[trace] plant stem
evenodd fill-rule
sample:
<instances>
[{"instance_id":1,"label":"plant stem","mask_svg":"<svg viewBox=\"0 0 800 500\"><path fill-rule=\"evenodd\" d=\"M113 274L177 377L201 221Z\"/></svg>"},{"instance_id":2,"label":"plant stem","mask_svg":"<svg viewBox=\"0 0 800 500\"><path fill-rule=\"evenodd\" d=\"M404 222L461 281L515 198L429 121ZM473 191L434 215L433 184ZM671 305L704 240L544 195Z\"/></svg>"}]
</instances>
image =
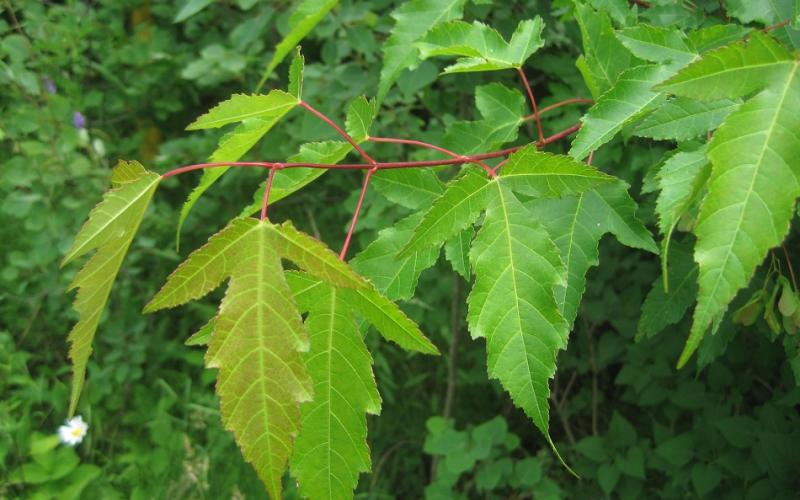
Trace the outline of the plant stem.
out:
<instances>
[{"instance_id":1,"label":"plant stem","mask_svg":"<svg viewBox=\"0 0 800 500\"><path fill-rule=\"evenodd\" d=\"M533 116L536 123L538 136L538 142L544 142L544 136L540 117L536 101L531 87L524 72L521 68L517 68L517 71L522 81L526 91L530 100L533 111Z\"/></svg>"},{"instance_id":2,"label":"plant stem","mask_svg":"<svg viewBox=\"0 0 800 500\"><path fill-rule=\"evenodd\" d=\"M562 101L553 104L539 109L539 113L538 113L540 117L550 111L566 105L573 104L592 104L595 102L591 99L585 98L573 98ZM536 117L532 114L524 117L523 120L528 121L532 120Z\"/></svg>"},{"instance_id":3,"label":"plant stem","mask_svg":"<svg viewBox=\"0 0 800 500\"><path fill-rule=\"evenodd\" d=\"M798 292L798 285L793 267L790 257L785 245L781 245L785 258L790 275L794 290Z\"/></svg>"},{"instance_id":4,"label":"plant stem","mask_svg":"<svg viewBox=\"0 0 800 500\"><path fill-rule=\"evenodd\" d=\"M468 157L454 152L433 144L411 139L402 139L386 137L369 137L367 140L371 142L380 143L392 143L413 145L438 151L448 155L453 158L469 160L470 163L474 163L480 165L492 177L496 177L495 170L481 160L472 160Z\"/></svg>"},{"instance_id":5,"label":"plant stem","mask_svg":"<svg viewBox=\"0 0 800 500\"><path fill-rule=\"evenodd\" d=\"M269 174L265 189L264 194L261 211L260 218L262 222L266 220L268 207L269 197L275 172L281 168L276 165L271 168Z\"/></svg>"},{"instance_id":6,"label":"plant stem","mask_svg":"<svg viewBox=\"0 0 800 500\"><path fill-rule=\"evenodd\" d=\"M304 163L251 162L215 162L195 164L177 168L162 174L162 178L166 178L192 171L201 169L227 166L234 167L249 167L272 168L279 164L281 169L290 168L311 168L337 170L361 170L403 168L414 168L431 167L469 163L475 163L480 160L503 157L513 153L527 145L522 145L492 152L455 158L423 161L383 162L377 162L373 164L338 164ZM578 123L541 141L536 143L537 147L542 147L566 137L580 129L582 124Z\"/></svg>"},{"instance_id":7,"label":"plant stem","mask_svg":"<svg viewBox=\"0 0 800 500\"><path fill-rule=\"evenodd\" d=\"M367 190L372 175L379 169L375 166L367 171L359 198L344 243L339 256L340 260L344 261L347 251L349 247L360 212Z\"/></svg>"},{"instance_id":8,"label":"plant stem","mask_svg":"<svg viewBox=\"0 0 800 500\"><path fill-rule=\"evenodd\" d=\"M306 102L301 100L299 105L313 114L326 123L339 133L366 161L372 165L378 163L369 155L353 140L351 136L329 118L319 111L314 108Z\"/></svg>"}]
</instances>

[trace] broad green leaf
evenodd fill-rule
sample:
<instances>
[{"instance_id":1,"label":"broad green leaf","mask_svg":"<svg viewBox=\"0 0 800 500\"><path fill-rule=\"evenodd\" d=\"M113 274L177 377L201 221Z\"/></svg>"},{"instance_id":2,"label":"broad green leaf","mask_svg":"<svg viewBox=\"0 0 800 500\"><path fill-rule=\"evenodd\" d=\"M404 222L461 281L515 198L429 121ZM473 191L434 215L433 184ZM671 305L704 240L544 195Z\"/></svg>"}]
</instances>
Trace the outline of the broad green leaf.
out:
<instances>
[{"instance_id":1,"label":"broad green leaf","mask_svg":"<svg viewBox=\"0 0 800 500\"><path fill-rule=\"evenodd\" d=\"M421 331L417 325L410 319L405 314L395 303L372 287L353 289L342 289L341 293L357 312L376 328L385 339L394 342L404 349L429 354L438 355L439 351Z\"/></svg>"},{"instance_id":2,"label":"broad green leaf","mask_svg":"<svg viewBox=\"0 0 800 500\"><path fill-rule=\"evenodd\" d=\"M207 243L190 254L170 275L163 286L144 308L145 314L166 308L172 308L202 297L218 287L233 271L238 262L244 258L242 254L244 247L243 240L250 238L251 225L243 223L232 223L210 237Z\"/></svg>"},{"instance_id":3,"label":"broad green leaf","mask_svg":"<svg viewBox=\"0 0 800 500\"><path fill-rule=\"evenodd\" d=\"M780 80L795 67L790 54L766 34L756 32L746 41L736 43L708 52L699 60L691 64L657 87L666 92L701 100L731 99L744 96L767 85L773 81Z\"/></svg>"},{"instance_id":4,"label":"broad green leaf","mask_svg":"<svg viewBox=\"0 0 800 500\"><path fill-rule=\"evenodd\" d=\"M296 295L301 310L309 313L305 323L309 332L310 350L303 357L313 384L315 398L301 406L301 431L296 440L291 462L292 475L298 480L301 494L309 498L320 499L352 498L360 472L369 472L371 464L369 449L366 442L367 428L365 413L379 414L381 402L372 371L372 359L357 328L350 303L343 295L342 291L318 281L318 286L309 289L300 296Z\"/></svg>"},{"instance_id":5,"label":"broad green leaf","mask_svg":"<svg viewBox=\"0 0 800 500\"><path fill-rule=\"evenodd\" d=\"M466 0L412 0L404 3L390 14L396 22L389 37L383 45L383 66L381 70L377 98L379 104L383 101L388 91L404 69L416 67L420 61L417 49L414 44L418 41L433 27L443 22L461 18Z\"/></svg>"},{"instance_id":6,"label":"broad green leaf","mask_svg":"<svg viewBox=\"0 0 800 500\"><path fill-rule=\"evenodd\" d=\"M326 169L304 168L283 169L275 174L270 194L270 204L274 203L291 195L325 174ZM288 162L335 164L343 160L353 147L345 141L325 141L302 144L299 153L289 158ZM266 185L266 178L254 193L252 202L241 211L240 216L251 215L260 211L263 201L264 190Z\"/></svg>"},{"instance_id":7,"label":"broad green leaf","mask_svg":"<svg viewBox=\"0 0 800 500\"><path fill-rule=\"evenodd\" d=\"M305 61L299 46L295 50L295 54L292 60L289 71L289 76L288 93L298 99L302 99L304 65Z\"/></svg>"},{"instance_id":8,"label":"broad green leaf","mask_svg":"<svg viewBox=\"0 0 800 500\"><path fill-rule=\"evenodd\" d=\"M603 235L610 232L624 245L657 253L657 247L649 232L635 217L636 204L627 192L627 186L621 181L573 196L560 199L541 199L532 201L529 206L536 220L542 221L559 249L567 271L567 281L565 286L557 286L555 292L559 309L570 325L574 322L585 287L586 273L590 267L598 265L598 244Z\"/></svg>"},{"instance_id":9,"label":"broad green leaf","mask_svg":"<svg viewBox=\"0 0 800 500\"><path fill-rule=\"evenodd\" d=\"M77 258L111 241L124 237L131 230L128 226L135 224L138 228L138 222L141 218L141 213L147 206L161 178L157 174L147 171L136 162L119 162L123 170L112 176L112 180L118 187L107 192L100 203L92 210L88 218L76 236L70 248L66 253L61 265L65 265ZM130 164L137 165L141 169L136 180L132 180L137 168Z\"/></svg>"},{"instance_id":10,"label":"broad green leaf","mask_svg":"<svg viewBox=\"0 0 800 500\"><path fill-rule=\"evenodd\" d=\"M425 59L435 56L459 56L457 63L444 69L444 73L487 71L520 68L531 55L544 45L541 35L544 25L542 19L538 16L533 19L521 21L508 43L496 30L485 24L475 21L471 24L458 20L440 24L429 31L422 40L416 44L420 51L420 58Z\"/></svg>"},{"instance_id":11,"label":"broad green leaf","mask_svg":"<svg viewBox=\"0 0 800 500\"><path fill-rule=\"evenodd\" d=\"M69 333L70 357L73 367L73 377L69 410L70 416L75 412L84 381L87 362L92 350L92 343L114 281L128 248L132 242L141 221L160 180L159 176L140 167L122 163L125 173L119 172L112 176L120 184L105 194L103 200L93 209L64 260L66 263L92 250L97 250L73 279L67 290L78 289L73 308L79 313L79 320ZM141 176L134 181L130 173L138 170Z\"/></svg>"},{"instance_id":12,"label":"broad green leaf","mask_svg":"<svg viewBox=\"0 0 800 500\"><path fill-rule=\"evenodd\" d=\"M397 222L394 226L381 230L375 240L351 260L352 267L360 274L370 279L380 291L393 300L404 300L409 299L413 296L419 277L423 271L434 265L438 257L438 247L424 247L399 256L396 251L410 238L415 227L419 224L421 217L420 213L415 213Z\"/></svg>"},{"instance_id":13,"label":"broad green leaf","mask_svg":"<svg viewBox=\"0 0 800 500\"><path fill-rule=\"evenodd\" d=\"M654 62L672 62L682 65L690 62L698 55L690 46L686 37L680 29L657 27L645 24L639 25L621 30L616 33L617 38L635 57Z\"/></svg>"},{"instance_id":14,"label":"broad green leaf","mask_svg":"<svg viewBox=\"0 0 800 500\"><path fill-rule=\"evenodd\" d=\"M349 105L346 117L346 128L347 132L355 142L359 143L368 140L370 130L376 111L375 101L366 99L362 96L357 98Z\"/></svg>"},{"instance_id":15,"label":"broad green leaf","mask_svg":"<svg viewBox=\"0 0 800 500\"><path fill-rule=\"evenodd\" d=\"M191 125L189 129L216 127L242 120L241 124L221 139L219 145L209 159L213 162L237 161L245 154L287 113L297 104L298 98L282 91L274 90L266 95L235 95L230 99L221 103ZM219 167L204 170L198 186L191 192L181 209L176 234L176 241L179 245L182 226L194 206L201 196L227 171L229 167Z\"/></svg>"},{"instance_id":16,"label":"broad green leaf","mask_svg":"<svg viewBox=\"0 0 800 500\"><path fill-rule=\"evenodd\" d=\"M467 170L463 176L451 182L447 185L443 194L435 200L419 224L415 229L412 237L400 252L401 256L420 251L429 247L437 246L454 236L474 223L486 206L489 195L487 188L490 183L486 177L473 171Z\"/></svg>"},{"instance_id":17,"label":"broad green leaf","mask_svg":"<svg viewBox=\"0 0 800 500\"><path fill-rule=\"evenodd\" d=\"M147 174L147 170L137 161L128 161L120 160L112 170L111 181L113 187L119 187L125 184L136 181Z\"/></svg>"},{"instance_id":18,"label":"broad green leaf","mask_svg":"<svg viewBox=\"0 0 800 500\"><path fill-rule=\"evenodd\" d=\"M662 279L656 279L642 306L642 310L637 329L636 340L650 338L656 335L669 325L678 323L683 317L697 296L697 265L692 261L691 248L687 245L673 244L671 263L668 271L671 284L668 293L664 288Z\"/></svg>"},{"instance_id":19,"label":"broad green leaf","mask_svg":"<svg viewBox=\"0 0 800 500\"><path fill-rule=\"evenodd\" d=\"M621 75L612 89L600 97L597 101L582 119L583 124L571 147L569 154L575 158L581 160L610 140L626 125L637 119L663 102L665 96L650 89L670 75L671 70L661 66L648 65L632 68Z\"/></svg>"},{"instance_id":20,"label":"broad green leaf","mask_svg":"<svg viewBox=\"0 0 800 500\"><path fill-rule=\"evenodd\" d=\"M606 12L618 25L626 25L631 15L631 11L627 0L589 0L591 5L597 10Z\"/></svg>"},{"instance_id":21,"label":"broad green leaf","mask_svg":"<svg viewBox=\"0 0 800 500\"><path fill-rule=\"evenodd\" d=\"M222 102L187 126L186 130L196 130L214 128L218 128L225 125L242 121L249 118L256 118L275 123L284 115L298 104L298 97L280 90L273 90L266 95L260 94L251 95L237 94L232 95L230 99Z\"/></svg>"},{"instance_id":22,"label":"broad green leaf","mask_svg":"<svg viewBox=\"0 0 800 500\"><path fill-rule=\"evenodd\" d=\"M800 137L797 133L800 128L800 66L796 61L790 72L772 82L771 86L744 104L718 129L709 145L708 156L712 164L711 176L708 185L709 192L703 202L695 232L698 238L694 256L699 266L699 295L690 337L679 361L679 366L684 365L699 344L708 327L726 311L728 304L747 283L770 249L780 243L788 232L796 198L800 193Z\"/></svg>"},{"instance_id":23,"label":"broad green leaf","mask_svg":"<svg viewBox=\"0 0 800 500\"><path fill-rule=\"evenodd\" d=\"M276 47L273 56L268 64L266 69L258 86L261 87L266 79L291 51L327 14L330 10L338 4L338 0L302 0L288 19L289 31L286 35Z\"/></svg>"},{"instance_id":24,"label":"broad green leaf","mask_svg":"<svg viewBox=\"0 0 800 500\"><path fill-rule=\"evenodd\" d=\"M710 165L706 155L706 147L704 146L696 150L679 152L670 157L661 168L657 175L660 191L656 205L656 212L658 216L660 229L664 237L662 248L662 273L665 279L664 288L669 291L669 273L667 272L670 242L672 234L680 219L699 198L710 174Z\"/></svg>"},{"instance_id":25,"label":"broad green leaf","mask_svg":"<svg viewBox=\"0 0 800 500\"><path fill-rule=\"evenodd\" d=\"M749 28L735 24L729 24L725 25L716 25L707 27L692 31L688 33L688 38L691 44L697 51L702 52L714 49L733 42L740 41L747 33L751 31Z\"/></svg>"},{"instance_id":26,"label":"broad green leaf","mask_svg":"<svg viewBox=\"0 0 800 500\"><path fill-rule=\"evenodd\" d=\"M266 229L261 229L256 220L248 218L237 218L222 230L211 237L205 245L191 253L167 279L165 284L147 305L144 310L147 314L161 309L174 307L202 297L218 287L222 281L232 274L240 261L247 259L248 244L254 231L264 231L277 233L268 239L274 250L282 257L290 260L302 269L335 286L346 287L363 287L367 284L321 242L297 230L288 222L278 226L265 223Z\"/></svg>"},{"instance_id":27,"label":"broad green leaf","mask_svg":"<svg viewBox=\"0 0 800 500\"><path fill-rule=\"evenodd\" d=\"M442 143L445 148L457 153L465 155L480 153L494 150L504 144L515 140L525 112L525 98L519 91L511 89L497 83L476 87L475 99L476 107L483 118L475 121L460 121L449 125Z\"/></svg>"},{"instance_id":28,"label":"broad green leaf","mask_svg":"<svg viewBox=\"0 0 800 500\"><path fill-rule=\"evenodd\" d=\"M749 23L756 21L762 24L767 25L784 20L786 11L791 11L790 0L786 1L776 0L727 0L725 6L727 15L736 18L743 23ZM782 3L786 8L780 9Z\"/></svg>"},{"instance_id":29,"label":"broad green leaf","mask_svg":"<svg viewBox=\"0 0 800 500\"><path fill-rule=\"evenodd\" d=\"M581 32L584 54L578 58L576 65L581 72L592 96L596 99L613 87L620 75L626 70L639 62L616 38L608 16L605 12L599 12L580 2L576 2L575 9L575 17Z\"/></svg>"},{"instance_id":30,"label":"broad green leaf","mask_svg":"<svg viewBox=\"0 0 800 500\"><path fill-rule=\"evenodd\" d=\"M313 387L301 355L309 349L308 336L285 278L277 246L281 234L269 224L252 219L236 219L230 224L236 227L235 232L246 234L229 253L236 257L231 271L228 289L220 306L206 356L207 367L219 369L217 386L222 420L226 429L231 430L247 461L253 465L272 498L281 498L282 477L301 423L300 403L312 401Z\"/></svg>"},{"instance_id":31,"label":"broad green leaf","mask_svg":"<svg viewBox=\"0 0 800 500\"><path fill-rule=\"evenodd\" d=\"M567 346L568 325L560 313L553 294L554 287L566 283L566 273L557 248L544 228L536 222L535 218L499 179L489 183L491 193L484 222L472 246L470 257L475 273L475 282L468 300L469 307L468 320L472 338L486 338L489 376L498 379L510 395L515 404L525 412L552 445L549 435L549 380L555 373L557 352Z\"/></svg>"},{"instance_id":32,"label":"broad green leaf","mask_svg":"<svg viewBox=\"0 0 800 500\"><path fill-rule=\"evenodd\" d=\"M469 281L471 276L469 260L469 249L474 233L472 228L467 228L448 240L445 244L445 257L451 263L453 270L462 276L465 280Z\"/></svg>"},{"instance_id":33,"label":"broad green leaf","mask_svg":"<svg viewBox=\"0 0 800 500\"><path fill-rule=\"evenodd\" d=\"M698 101L681 97L678 97L666 103L644 118L635 129L635 135L660 140L670 140L683 141L697 137L717 128L731 112L737 108L740 103L725 99L714 101Z\"/></svg>"},{"instance_id":34,"label":"broad green leaf","mask_svg":"<svg viewBox=\"0 0 800 500\"><path fill-rule=\"evenodd\" d=\"M322 242L294 228L289 220L279 226L273 226L282 237L275 239L276 247L281 256L290 260L301 269L321 279L330 284L338 287L359 288L368 286L364 280L359 276L344 262Z\"/></svg>"},{"instance_id":35,"label":"broad green leaf","mask_svg":"<svg viewBox=\"0 0 800 500\"><path fill-rule=\"evenodd\" d=\"M392 202L413 210L418 210L428 207L444 190L444 185L432 169L387 169L378 171L373 177L372 184L375 188L379 192Z\"/></svg>"},{"instance_id":36,"label":"broad green leaf","mask_svg":"<svg viewBox=\"0 0 800 500\"><path fill-rule=\"evenodd\" d=\"M568 156L539 152L535 144L530 144L512 154L500 172L504 184L510 186L513 190L530 196L541 197L558 197L570 194L576 194L605 183L613 182L614 178L584 163L579 162Z\"/></svg>"}]
</instances>

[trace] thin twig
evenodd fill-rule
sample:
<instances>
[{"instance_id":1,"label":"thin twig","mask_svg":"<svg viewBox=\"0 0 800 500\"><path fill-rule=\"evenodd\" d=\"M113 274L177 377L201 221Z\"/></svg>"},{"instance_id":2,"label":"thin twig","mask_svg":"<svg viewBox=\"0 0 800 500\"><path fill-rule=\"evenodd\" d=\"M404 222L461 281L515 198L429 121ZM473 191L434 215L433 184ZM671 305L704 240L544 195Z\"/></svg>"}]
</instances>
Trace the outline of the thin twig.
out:
<instances>
[{"instance_id":1,"label":"thin twig","mask_svg":"<svg viewBox=\"0 0 800 500\"><path fill-rule=\"evenodd\" d=\"M313 114L326 123L339 133L367 162L374 165L378 163L369 155L354 141L350 135L329 118L319 111L314 108L303 100L299 101L299 105Z\"/></svg>"},{"instance_id":2,"label":"thin twig","mask_svg":"<svg viewBox=\"0 0 800 500\"><path fill-rule=\"evenodd\" d=\"M470 163L474 163L480 165L488 173L493 177L496 176L495 170L481 160L471 160L468 156L460 155L454 152L433 144L417 140L386 137L369 137L367 141L378 143L390 143L414 145L420 147L426 148L441 152L453 158L469 160Z\"/></svg>"},{"instance_id":3,"label":"thin twig","mask_svg":"<svg viewBox=\"0 0 800 500\"><path fill-rule=\"evenodd\" d=\"M373 168L367 171L359 198L344 243L339 256L340 260L344 261L347 251L349 247L360 212L372 175L379 169L376 165Z\"/></svg>"},{"instance_id":4,"label":"thin twig","mask_svg":"<svg viewBox=\"0 0 800 500\"><path fill-rule=\"evenodd\" d=\"M266 220L268 207L269 198L274 177L275 173L281 167L275 166L270 169L264 193L261 210L260 219L262 222Z\"/></svg>"},{"instance_id":5,"label":"thin twig","mask_svg":"<svg viewBox=\"0 0 800 500\"><path fill-rule=\"evenodd\" d=\"M531 87L524 72L521 68L517 68L517 71L522 81L531 103L532 108L533 112L533 116L536 123L538 136L538 142L544 142L544 136L540 117L536 101Z\"/></svg>"},{"instance_id":6,"label":"thin twig","mask_svg":"<svg viewBox=\"0 0 800 500\"><path fill-rule=\"evenodd\" d=\"M792 263L785 245L782 244L781 247L783 251L786 260L794 290L798 292L798 286L795 274Z\"/></svg>"}]
</instances>

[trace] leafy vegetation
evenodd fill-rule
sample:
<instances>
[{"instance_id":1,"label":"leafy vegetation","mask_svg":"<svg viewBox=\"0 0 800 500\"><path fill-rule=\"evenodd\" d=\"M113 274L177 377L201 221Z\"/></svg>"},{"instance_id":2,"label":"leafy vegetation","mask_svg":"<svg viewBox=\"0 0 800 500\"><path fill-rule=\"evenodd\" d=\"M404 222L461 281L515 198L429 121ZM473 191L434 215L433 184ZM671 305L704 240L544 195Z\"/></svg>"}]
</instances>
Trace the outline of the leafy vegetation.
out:
<instances>
[{"instance_id":1,"label":"leafy vegetation","mask_svg":"<svg viewBox=\"0 0 800 500\"><path fill-rule=\"evenodd\" d=\"M4 87L3 168L4 266L2 279L0 495L62 498L131 496L320 498L679 497L790 498L797 491L800 297L793 264L798 241L796 199L800 192L800 90L796 2L715 2L563 0L502 3L423 0L397 2L302 1L291 8L246 0L219 2L189 0L180 5L9 2L0 26ZM55 427L78 412L90 423L85 445L59 446ZM76 321L68 337L72 376L65 371L64 325ZM73 317L62 290L76 288ZM70 264L92 253L79 271ZM194 190L186 179L203 171Z\"/></svg>"}]
</instances>

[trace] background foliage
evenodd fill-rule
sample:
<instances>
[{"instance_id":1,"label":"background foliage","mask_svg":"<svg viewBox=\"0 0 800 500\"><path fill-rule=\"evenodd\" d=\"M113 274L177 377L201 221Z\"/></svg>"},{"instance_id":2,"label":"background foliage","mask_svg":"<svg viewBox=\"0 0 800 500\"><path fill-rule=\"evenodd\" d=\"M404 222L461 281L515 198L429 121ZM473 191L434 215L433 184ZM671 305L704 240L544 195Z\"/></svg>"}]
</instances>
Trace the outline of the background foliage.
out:
<instances>
[{"instance_id":1,"label":"background foliage","mask_svg":"<svg viewBox=\"0 0 800 500\"><path fill-rule=\"evenodd\" d=\"M116 158L134 158L159 171L205 159L219 141L219 131L184 133L184 126L231 93L253 90L290 24L290 2L76 2L5 1L0 24L1 104L0 256L0 497L183 498L264 497L262 485L220 424L212 372L203 369L202 352L182 343L214 313L210 306L196 303L169 314L142 316L139 310L185 254L174 251L174 229L180 207L194 183L165 181L123 266L97 337L80 411L90 423L89 438L75 450L57 445L51 437L67 412L69 378L65 337L76 316L64 291L75 270L59 271L58 264L85 216L107 185ZM673 369L691 324L689 316L654 336L638 325L646 295L660 279L658 258L605 238L600 245L601 266L592 269L568 349L561 352L551 398L551 433L565 459L583 479L578 482L558 464L541 435L495 381L487 381L484 348L465 333L464 282L443 259L422 275L414 298L402 304L445 355L441 358L413 356L367 337L384 406L380 417L369 416L372 474L362 476L356 494L363 498L444 498L675 497L790 498L797 491L800 462L796 337L775 334L767 321L726 322L700 345L698 359L682 370ZM348 102L360 94L374 95L378 86L381 46L392 28L395 3L341 1L302 42L306 61L304 98L331 116L341 117ZM451 61L432 59L402 73L383 101L375 133L445 142L444 127L456 121L479 119L474 103L475 87L497 81L516 89L513 71L436 77ZM468 3L464 18L481 20L508 35L521 18L544 17L546 45L525 67L542 106L575 96L592 97L574 63L581 52L581 33L570 1ZM270 207L271 219L287 220L336 247L342 240L362 179L356 172L325 176L312 187ZM638 214L651 229L657 225L653 173L667 151L663 143L631 138L608 143L595 154L594 165L629 182L640 206ZM194 249L240 211L262 179L257 172L240 171L225 176L192 211L182 230L182 248ZM726 17L758 28L785 19L749 2L661 2L639 12L640 19L657 26L677 25L687 29ZM290 157L301 142L335 138L328 129L307 114L293 113L248 156L271 159ZM377 190L369 192L353 250L365 248L382 229L411 212ZM745 304L750 296L787 267L785 256L775 254L732 309ZM551 134L577 121L581 109L570 107L548 114L543 125ZM604 8L618 26L625 23L626 2L593 0L585 8ZM388 145L374 150L382 158L429 159L429 155ZM670 254L679 279L689 242L681 232ZM795 257L798 235L796 220L786 245ZM285 86L284 70L267 80L267 87ZM522 129L524 142L536 135L532 127ZM796 31L779 34L792 46ZM566 143L549 150L567 152Z\"/></svg>"}]
</instances>

